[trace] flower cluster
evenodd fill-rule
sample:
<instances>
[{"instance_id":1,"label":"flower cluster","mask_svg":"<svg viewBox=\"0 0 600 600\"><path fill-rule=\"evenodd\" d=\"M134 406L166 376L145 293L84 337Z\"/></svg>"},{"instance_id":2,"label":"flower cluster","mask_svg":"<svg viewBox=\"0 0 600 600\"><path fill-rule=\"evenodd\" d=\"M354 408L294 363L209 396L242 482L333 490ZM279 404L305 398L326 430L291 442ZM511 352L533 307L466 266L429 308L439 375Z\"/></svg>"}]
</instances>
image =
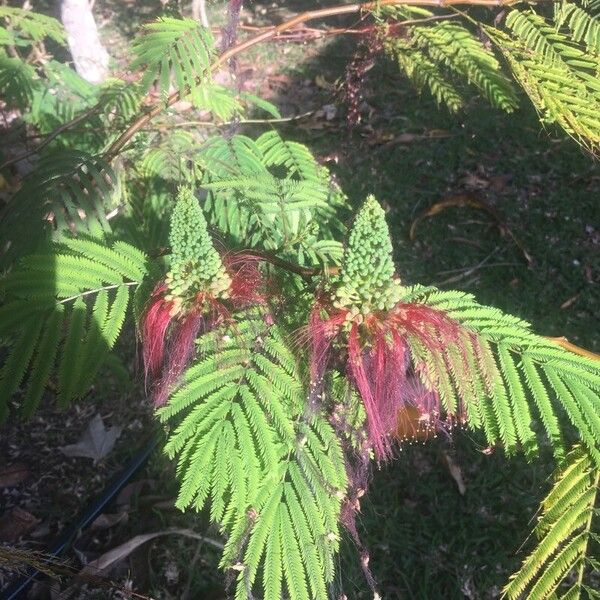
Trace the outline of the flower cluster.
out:
<instances>
[{"instance_id":1,"label":"flower cluster","mask_svg":"<svg viewBox=\"0 0 600 600\"><path fill-rule=\"evenodd\" d=\"M190 188L180 188L171 219L170 234L171 257L169 270L165 278L155 286L142 320L141 331L143 346L143 356L146 374L154 383L153 396L155 407L164 404L173 385L192 357L196 338L216 325L229 318L230 310L262 302L263 298L260 292L261 278L256 261L244 255L230 255L222 258L214 247L208 232L206 220L195 196Z\"/></svg>"},{"instance_id":2,"label":"flower cluster","mask_svg":"<svg viewBox=\"0 0 600 600\"><path fill-rule=\"evenodd\" d=\"M379 461L391 455L399 427L405 430L408 418L416 422L415 429L432 429L442 424L440 398L427 371L426 363L414 351L420 347L424 352L441 355L448 346L453 345L459 350L464 333L461 327L444 313L422 304L401 301L406 292L396 275L392 258L392 245L383 209L371 195L359 211L349 236L340 272L331 282L315 303L310 320L312 390L319 390L331 352L334 347L345 357L347 374L357 389L365 406L369 444ZM446 415L446 419L451 420L461 415Z\"/></svg>"}]
</instances>

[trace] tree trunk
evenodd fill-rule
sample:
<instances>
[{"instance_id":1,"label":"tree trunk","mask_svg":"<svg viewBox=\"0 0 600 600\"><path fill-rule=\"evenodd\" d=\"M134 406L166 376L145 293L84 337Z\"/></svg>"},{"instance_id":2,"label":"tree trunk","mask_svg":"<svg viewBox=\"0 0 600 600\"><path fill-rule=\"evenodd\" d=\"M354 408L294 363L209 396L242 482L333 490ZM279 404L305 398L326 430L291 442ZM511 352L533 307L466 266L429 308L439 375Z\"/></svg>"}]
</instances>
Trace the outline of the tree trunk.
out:
<instances>
[{"instance_id":1,"label":"tree trunk","mask_svg":"<svg viewBox=\"0 0 600 600\"><path fill-rule=\"evenodd\" d=\"M192 0L192 17L200 22L203 26L208 28L210 26L206 9L206 0Z\"/></svg>"},{"instance_id":2,"label":"tree trunk","mask_svg":"<svg viewBox=\"0 0 600 600\"><path fill-rule=\"evenodd\" d=\"M61 19L66 31L70 50L77 73L83 78L92 83L102 83L108 75L108 68L109 56L106 50L102 45L100 41L96 24L93 17L89 0L61 0Z\"/></svg>"}]
</instances>

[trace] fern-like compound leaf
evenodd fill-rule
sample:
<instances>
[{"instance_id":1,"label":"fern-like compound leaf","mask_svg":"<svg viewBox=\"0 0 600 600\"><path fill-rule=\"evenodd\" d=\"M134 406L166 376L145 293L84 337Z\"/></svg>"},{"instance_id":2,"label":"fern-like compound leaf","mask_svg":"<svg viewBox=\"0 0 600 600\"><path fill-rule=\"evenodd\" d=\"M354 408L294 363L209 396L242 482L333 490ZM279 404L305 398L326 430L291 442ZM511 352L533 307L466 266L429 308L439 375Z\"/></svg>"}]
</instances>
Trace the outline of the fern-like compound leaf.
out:
<instances>
[{"instance_id":1,"label":"fern-like compound leaf","mask_svg":"<svg viewBox=\"0 0 600 600\"><path fill-rule=\"evenodd\" d=\"M407 36L398 37L386 36L384 45L386 52L396 59L400 68L419 90L427 87L439 105L444 103L452 113L463 107L463 96L458 86L463 82L475 87L494 106L511 113L519 103L510 80L502 74L499 63L491 50L467 27L454 21L442 20L432 24L407 25ZM435 16L431 11L417 7L400 6L388 9L387 13L402 20L423 17L427 20Z\"/></svg>"},{"instance_id":2,"label":"fern-like compound leaf","mask_svg":"<svg viewBox=\"0 0 600 600\"><path fill-rule=\"evenodd\" d=\"M7 263L16 256L21 257L34 250L51 235L56 238L74 231L100 237L110 229L105 215L118 199L118 176L111 166L102 159L78 150L56 150L41 159L38 167L25 182L22 188L9 202L11 209L3 221L0 231L4 238L11 242L9 251L1 258Z\"/></svg>"},{"instance_id":3,"label":"fern-like compound leaf","mask_svg":"<svg viewBox=\"0 0 600 600\"><path fill-rule=\"evenodd\" d=\"M588 548L593 535L592 526L595 513L594 509L598 487L600 483L600 469L584 448L580 447L570 451L556 475L554 486L542 503L542 512L535 530L538 541L536 546L524 561L518 572L514 574L505 589L505 596L511 600L524 597L535 599L577 599L586 597L584 579L586 567L589 563Z\"/></svg>"},{"instance_id":4,"label":"fern-like compound leaf","mask_svg":"<svg viewBox=\"0 0 600 600\"><path fill-rule=\"evenodd\" d=\"M86 393L98 370L117 340L128 310L131 289L141 282L147 271L145 255L122 241L108 246L106 239L72 238L53 245L45 253L27 257L0 281L0 288L6 296L6 302L0 311L0 337L6 356L0 373L0 418L8 415L8 401L22 386L24 394L21 404L22 413L29 417L38 405L48 384L57 378L58 402L63 406Z\"/></svg>"},{"instance_id":5,"label":"fern-like compound leaf","mask_svg":"<svg viewBox=\"0 0 600 600\"><path fill-rule=\"evenodd\" d=\"M16 108L23 111L29 106L32 101L39 82L36 79L36 74L34 68L20 59L0 55L0 93L8 106Z\"/></svg>"},{"instance_id":6,"label":"fern-like compound leaf","mask_svg":"<svg viewBox=\"0 0 600 600\"><path fill-rule=\"evenodd\" d=\"M214 42L210 29L202 27L194 19L178 19L170 17L161 17L155 22L145 25L143 33L136 41L134 45L135 58L131 68L144 67L144 72L140 86L147 91L156 81L164 100L168 95L172 81L183 96L190 96L195 104L201 105L204 92L203 84L210 80L210 66L214 52Z\"/></svg>"},{"instance_id":7,"label":"fern-like compound leaf","mask_svg":"<svg viewBox=\"0 0 600 600\"><path fill-rule=\"evenodd\" d=\"M279 329L268 325L262 311L244 312L236 322L204 335L199 341L197 362L188 369L167 405L158 411L159 419L175 423L165 449L170 456L178 456L178 472L183 480L176 506L200 509L208 502L212 521L220 523L228 538L221 567L239 570L236 598L246 598L253 591L260 571L265 598L284 591L292 599L327 599L326 585L333 575L333 560L338 544L338 517L346 483L345 469L339 443L329 424L319 415L303 416L304 390L294 356Z\"/></svg>"},{"instance_id":8,"label":"fern-like compound leaf","mask_svg":"<svg viewBox=\"0 0 600 600\"><path fill-rule=\"evenodd\" d=\"M511 35L496 28L485 26L485 30L503 55L516 78L527 93L544 121L548 123L556 123L569 134L591 150L595 150L600 142L600 86L596 77L600 64L596 49L575 41L575 37L571 37L558 30L556 26L531 10L521 10L513 9L506 18ZM594 26L590 23L592 33L590 41L594 41Z\"/></svg>"},{"instance_id":9,"label":"fern-like compound leaf","mask_svg":"<svg viewBox=\"0 0 600 600\"><path fill-rule=\"evenodd\" d=\"M494 443L496 437L485 426L488 402L491 406L500 438L510 451L518 441L528 454L536 454L538 445L533 426L534 418L539 418L558 458L563 458L565 450L565 433L560 413L566 414L592 459L600 466L600 370L598 363L565 350L553 342L532 333L527 323L493 308L479 305L471 295L454 292L435 291L430 288L414 288L407 292L407 297L442 310L477 337L475 352L485 352L486 359L478 363L482 378L491 377L491 388L483 395L479 408L484 418L484 427L490 443ZM477 369L468 372L476 373Z\"/></svg>"},{"instance_id":10,"label":"fern-like compound leaf","mask_svg":"<svg viewBox=\"0 0 600 600\"><path fill-rule=\"evenodd\" d=\"M211 222L233 238L238 244L252 247L257 246L287 254L302 264L340 261L340 245L326 240L344 230L337 213L345 208L345 200L328 179L326 171L320 167L306 147L299 143L284 141L277 132L269 132L260 136L255 142L244 136L237 135L228 140L220 139L210 141L200 153L199 167L205 171L203 185L209 192L205 206Z\"/></svg>"},{"instance_id":11,"label":"fern-like compound leaf","mask_svg":"<svg viewBox=\"0 0 600 600\"><path fill-rule=\"evenodd\" d=\"M0 6L0 19L9 19L11 24L11 29L0 27L0 45L22 46L31 44L33 42L42 42L45 38L49 38L57 43L63 45L66 40L65 33L62 24L55 18L23 8L4 6Z\"/></svg>"}]
</instances>

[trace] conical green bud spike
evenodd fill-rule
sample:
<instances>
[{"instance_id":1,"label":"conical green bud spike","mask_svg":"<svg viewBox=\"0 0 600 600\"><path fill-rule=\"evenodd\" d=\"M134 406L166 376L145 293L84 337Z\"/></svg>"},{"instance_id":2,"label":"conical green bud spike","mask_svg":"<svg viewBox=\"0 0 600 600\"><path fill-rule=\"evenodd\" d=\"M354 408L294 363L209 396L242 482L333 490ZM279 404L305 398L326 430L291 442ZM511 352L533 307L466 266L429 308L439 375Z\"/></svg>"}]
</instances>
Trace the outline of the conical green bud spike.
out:
<instances>
[{"instance_id":1,"label":"conical green bud spike","mask_svg":"<svg viewBox=\"0 0 600 600\"><path fill-rule=\"evenodd\" d=\"M230 282L219 255L214 247L207 228L207 223L201 208L191 188L181 187L179 191L171 218L169 239L172 251L171 260L171 266L167 279L171 293L176 296L184 295L191 296L202 290L211 290L216 283L218 289L228 289Z\"/></svg>"},{"instance_id":2,"label":"conical green bud spike","mask_svg":"<svg viewBox=\"0 0 600 600\"><path fill-rule=\"evenodd\" d=\"M338 281L344 282L343 295L348 298L348 305L356 306L360 309L365 307L378 309L382 302L387 310L393 306L393 298L398 295L392 293L392 289L400 285L394 278L395 269L392 257L393 248L383 209L373 195L370 195L357 214L349 235Z\"/></svg>"}]
</instances>

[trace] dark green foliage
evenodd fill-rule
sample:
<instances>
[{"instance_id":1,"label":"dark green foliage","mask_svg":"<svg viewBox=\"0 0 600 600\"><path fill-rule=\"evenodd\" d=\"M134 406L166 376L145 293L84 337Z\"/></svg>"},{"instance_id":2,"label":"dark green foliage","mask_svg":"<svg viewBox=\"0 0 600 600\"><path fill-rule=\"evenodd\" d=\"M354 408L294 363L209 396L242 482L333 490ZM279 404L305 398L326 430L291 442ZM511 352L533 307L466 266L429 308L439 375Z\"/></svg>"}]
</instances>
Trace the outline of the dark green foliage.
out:
<instances>
[{"instance_id":1,"label":"dark green foliage","mask_svg":"<svg viewBox=\"0 0 600 600\"><path fill-rule=\"evenodd\" d=\"M46 386L50 384L58 389L58 403L63 406L86 393L104 359L115 343L127 314L131 288L142 280L146 272L146 257L130 245L118 241L108 246L106 239L67 239L51 253L29 256L0 281L0 292L6 296L0 311L0 338L6 354L0 374L0 419L5 420L8 414L8 399L22 387L21 413L29 417L39 404Z\"/></svg>"},{"instance_id":2,"label":"dark green foliage","mask_svg":"<svg viewBox=\"0 0 600 600\"><path fill-rule=\"evenodd\" d=\"M20 190L11 201L11 210L6 214L0 227L2 238L11 242L7 252L0 259L5 265L26 252L34 250L51 237L58 238L73 231L99 236L110 230L106 217L108 210L118 203L119 197L118 176L109 163L97 157L77 150L62 150L49 153L41 160L34 176L27 179Z\"/></svg>"}]
</instances>

